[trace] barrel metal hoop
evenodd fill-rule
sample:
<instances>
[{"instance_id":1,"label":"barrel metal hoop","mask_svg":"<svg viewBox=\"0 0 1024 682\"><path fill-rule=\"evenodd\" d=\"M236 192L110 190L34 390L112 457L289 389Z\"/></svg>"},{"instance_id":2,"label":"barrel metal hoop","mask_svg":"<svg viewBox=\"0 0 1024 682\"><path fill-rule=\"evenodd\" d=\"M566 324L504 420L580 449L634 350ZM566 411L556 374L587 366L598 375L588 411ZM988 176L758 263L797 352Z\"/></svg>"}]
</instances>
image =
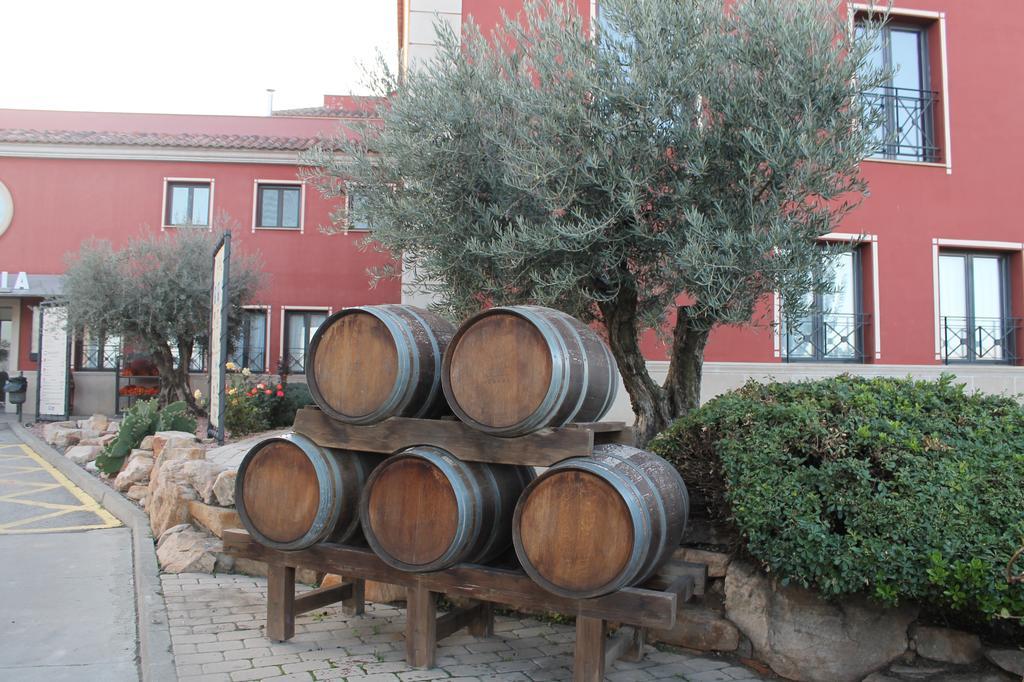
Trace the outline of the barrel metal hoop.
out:
<instances>
[{"instance_id":1,"label":"barrel metal hoop","mask_svg":"<svg viewBox=\"0 0 1024 682\"><path fill-rule=\"evenodd\" d=\"M364 455L353 453L349 459L357 473L357 479L360 485L356 490L358 495L361 495L363 485L367 479L369 472ZM356 511L352 516L353 517L342 532L334 534L338 542L344 542L351 538L356 531L360 526L361 521L359 511L359 499L356 499L354 507ZM340 483L337 489L339 498L338 508L342 509L347 506L347 501L343 498L345 494L345 488Z\"/></svg>"},{"instance_id":2,"label":"barrel metal hoop","mask_svg":"<svg viewBox=\"0 0 1024 682\"><path fill-rule=\"evenodd\" d=\"M429 446L409 448L412 453L438 467L451 485L456 497L458 518L455 536L446 551L436 560L419 568L420 571L436 570L447 567L470 542L472 537L478 535L482 531L478 512L482 503L482 494L467 464L455 458L445 451L439 448ZM470 515L472 509L478 513L472 519ZM468 478L471 486L465 485ZM470 496L475 504L470 504Z\"/></svg>"},{"instance_id":3,"label":"barrel metal hoop","mask_svg":"<svg viewBox=\"0 0 1024 682\"><path fill-rule=\"evenodd\" d=\"M606 365L608 368L608 385L606 393L606 398L598 416L594 419L600 420L611 408L617 396L618 390L618 381L619 375L616 361L608 346L601 340L600 345L606 357Z\"/></svg>"},{"instance_id":4,"label":"barrel metal hoop","mask_svg":"<svg viewBox=\"0 0 1024 682\"><path fill-rule=\"evenodd\" d=\"M422 417L433 408L440 389L441 379L441 366L442 358L439 345L435 334L424 318L410 305L404 309L417 320L426 332L431 346L433 365L432 383L428 394L422 405L413 417ZM419 354L418 346L413 342L412 347L416 356L417 365L412 376L418 376L419 372L418 366Z\"/></svg>"},{"instance_id":5,"label":"barrel metal hoop","mask_svg":"<svg viewBox=\"0 0 1024 682\"><path fill-rule=\"evenodd\" d=\"M639 474L639 475L648 485L651 490L660 493L660 489L644 469L629 458L617 452L607 452L601 451L598 456L613 458L621 462ZM665 547L667 539L668 523L669 525L668 511L665 505L665 500L661 494L654 495L657 502L657 514L660 520L660 529L657 547ZM640 576L640 580L645 579L650 576ZM644 509L648 509L647 505L643 505Z\"/></svg>"},{"instance_id":6,"label":"barrel metal hoop","mask_svg":"<svg viewBox=\"0 0 1024 682\"><path fill-rule=\"evenodd\" d=\"M495 502L493 527L489 529L481 528L481 532L487 532L489 536L487 541L484 546L480 551L479 557L474 557L473 561L479 561L488 555L501 535L498 531L504 511L507 502L501 494L501 490L492 467L485 464L481 466L493 491L492 498ZM482 509L482 507L477 507L477 509Z\"/></svg>"},{"instance_id":7,"label":"barrel metal hoop","mask_svg":"<svg viewBox=\"0 0 1024 682\"><path fill-rule=\"evenodd\" d=\"M569 328L576 340L579 350L580 357L582 361L582 368L583 372L581 388L578 399L575 406L569 415L557 426L562 426L573 421L579 413L588 394L589 378L590 378L589 355L585 346L583 339L575 325L570 322L565 325ZM565 386L568 391L568 379Z\"/></svg>"},{"instance_id":8,"label":"barrel metal hoop","mask_svg":"<svg viewBox=\"0 0 1024 682\"><path fill-rule=\"evenodd\" d=\"M379 422L385 415L391 414L404 400L408 401L412 382L410 378L418 373L419 360L415 348L414 340L410 338L408 329L399 322L396 315L382 306L362 306L357 309L372 315L382 322L388 330L395 344L398 363L397 379L388 397L380 407L366 415L349 421L354 424L366 424ZM399 342L401 340L407 341L407 348L403 350Z\"/></svg>"},{"instance_id":9,"label":"barrel metal hoop","mask_svg":"<svg viewBox=\"0 0 1024 682\"><path fill-rule=\"evenodd\" d=\"M499 309L508 311L518 315L532 324L542 336L548 347L552 362L551 379L546 395L540 404L531 415L513 427L495 432L510 435L519 435L531 432L546 425L548 421L567 395L569 387L570 365L567 361L567 349L561 336L557 334L553 324L543 316L534 312L535 306L518 306Z\"/></svg>"}]
</instances>

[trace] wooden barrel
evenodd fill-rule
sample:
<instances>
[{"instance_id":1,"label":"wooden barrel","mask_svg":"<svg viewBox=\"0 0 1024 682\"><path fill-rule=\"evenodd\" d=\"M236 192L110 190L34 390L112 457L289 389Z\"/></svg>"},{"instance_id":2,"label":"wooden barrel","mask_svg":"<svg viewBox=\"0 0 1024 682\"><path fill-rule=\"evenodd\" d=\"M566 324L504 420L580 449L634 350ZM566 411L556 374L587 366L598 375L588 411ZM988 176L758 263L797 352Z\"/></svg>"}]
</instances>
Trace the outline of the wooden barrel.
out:
<instances>
[{"instance_id":1,"label":"wooden barrel","mask_svg":"<svg viewBox=\"0 0 1024 682\"><path fill-rule=\"evenodd\" d=\"M250 449L240 464L237 475L235 501L241 521L252 537L266 546L283 550L303 549L321 541L344 543L360 538L359 497L370 472L383 458L376 454L320 447L307 437L293 433L263 440Z\"/></svg>"},{"instance_id":2,"label":"wooden barrel","mask_svg":"<svg viewBox=\"0 0 1024 682\"><path fill-rule=\"evenodd\" d=\"M514 306L487 310L466 321L455 334L444 357L442 380L445 395L452 410L464 422L481 431L497 436L510 437L524 435L547 426L560 426L573 421L584 422L598 421L608 410L615 399L619 378L615 361L606 345L592 329L563 312L536 306Z\"/></svg>"},{"instance_id":3,"label":"wooden barrel","mask_svg":"<svg viewBox=\"0 0 1024 682\"><path fill-rule=\"evenodd\" d=\"M310 392L317 405L331 417L350 424L373 424L392 416L433 418L446 409L440 386L440 371L443 354L454 331L454 325L422 308L397 304L346 308L329 317L319 328L310 342L307 381Z\"/></svg>"},{"instance_id":4,"label":"wooden barrel","mask_svg":"<svg viewBox=\"0 0 1024 682\"><path fill-rule=\"evenodd\" d=\"M511 521L517 499L534 475L531 467L464 462L438 446L415 446L390 457L369 477L361 502L361 518L365 537L378 556L388 564L403 571L422 572L439 570L461 563L486 563L507 550L511 544Z\"/></svg>"},{"instance_id":5,"label":"wooden barrel","mask_svg":"<svg viewBox=\"0 0 1024 682\"><path fill-rule=\"evenodd\" d=\"M590 598L641 583L651 577L681 543L688 517L689 499L682 478L672 465L654 454L624 445L595 446L593 457L567 459L553 466L539 476L525 491L517 506L513 522L513 535L516 552L525 571L540 585L554 594L575 598Z\"/></svg>"}]
</instances>

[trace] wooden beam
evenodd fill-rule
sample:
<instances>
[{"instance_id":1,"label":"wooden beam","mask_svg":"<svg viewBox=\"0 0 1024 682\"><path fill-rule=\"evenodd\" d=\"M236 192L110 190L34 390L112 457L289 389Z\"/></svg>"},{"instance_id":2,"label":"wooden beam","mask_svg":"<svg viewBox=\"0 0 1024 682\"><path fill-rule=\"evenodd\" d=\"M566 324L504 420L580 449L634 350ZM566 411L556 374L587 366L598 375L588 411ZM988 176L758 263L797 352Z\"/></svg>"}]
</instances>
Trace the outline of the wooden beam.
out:
<instances>
[{"instance_id":1,"label":"wooden beam","mask_svg":"<svg viewBox=\"0 0 1024 682\"><path fill-rule=\"evenodd\" d=\"M362 615L365 610L365 581L360 578L355 578L351 580L352 590L351 594L342 603L342 610L344 615L349 616Z\"/></svg>"},{"instance_id":2,"label":"wooden beam","mask_svg":"<svg viewBox=\"0 0 1024 682\"><path fill-rule=\"evenodd\" d=\"M316 408L306 407L297 412L293 427L295 431L307 436L320 446L390 454L400 449L414 445L432 445L444 448L460 459L466 461L537 466L549 466L570 457L591 456L595 440L595 431L601 433L603 442L612 442L625 427L619 422L572 425L559 428L547 428L518 438L500 438L477 431L461 422L453 420L433 420L393 417L377 424L367 425L350 425L333 420Z\"/></svg>"},{"instance_id":3,"label":"wooden beam","mask_svg":"<svg viewBox=\"0 0 1024 682\"><path fill-rule=\"evenodd\" d=\"M478 615L468 626L468 633L472 636L482 638L493 636L494 632L494 614L493 603L489 602L478 602Z\"/></svg>"},{"instance_id":4,"label":"wooden beam","mask_svg":"<svg viewBox=\"0 0 1024 682\"><path fill-rule=\"evenodd\" d=\"M626 654L633 646L634 635L637 629L631 626L626 626L621 628L611 638L606 640L604 651L604 667L607 668Z\"/></svg>"},{"instance_id":5,"label":"wooden beam","mask_svg":"<svg viewBox=\"0 0 1024 682\"><path fill-rule=\"evenodd\" d=\"M353 584L349 582L311 590L295 597L294 604L295 613L300 614L351 598L353 591Z\"/></svg>"},{"instance_id":6,"label":"wooden beam","mask_svg":"<svg viewBox=\"0 0 1024 682\"><path fill-rule=\"evenodd\" d=\"M268 565L268 590L266 636L270 639L277 641L285 641L294 637L295 619L295 568L287 566Z\"/></svg>"},{"instance_id":7,"label":"wooden beam","mask_svg":"<svg viewBox=\"0 0 1024 682\"><path fill-rule=\"evenodd\" d=\"M483 604L476 604L476 605L454 609L437 618L436 627L436 639L440 641L460 630L469 626L480 619Z\"/></svg>"}]
</instances>

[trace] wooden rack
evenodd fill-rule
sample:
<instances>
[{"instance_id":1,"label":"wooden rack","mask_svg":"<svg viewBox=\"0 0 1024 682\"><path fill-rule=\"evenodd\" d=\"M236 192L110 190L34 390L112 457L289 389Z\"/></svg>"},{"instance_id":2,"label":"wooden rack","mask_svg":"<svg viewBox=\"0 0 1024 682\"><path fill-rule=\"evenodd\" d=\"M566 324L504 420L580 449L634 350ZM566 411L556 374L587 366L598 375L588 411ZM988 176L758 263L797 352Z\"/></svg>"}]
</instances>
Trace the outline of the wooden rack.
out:
<instances>
[{"instance_id":1,"label":"wooden rack","mask_svg":"<svg viewBox=\"0 0 1024 682\"><path fill-rule=\"evenodd\" d=\"M334 420L315 407L306 407L297 412L292 430L308 437L320 446L389 454L413 445L432 445L444 448L463 461L536 466L550 466L567 458L592 456L594 445L609 443L632 443L632 430L622 422L579 423L556 428L546 428L528 435L512 438L495 437L475 430L463 423L452 419L421 419L393 417L374 425L351 425Z\"/></svg>"},{"instance_id":2,"label":"wooden rack","mask_svg":"<svg viewBox=\"0 0 1024 682\"><path fill-rule=\"evenodd\" d=\"M705 565L671 561L644 587L623 589L609 595L591 599L569 599L546 592L521 571L465 564L433 573L405 573L389 566L368 549L323 543L304 550L288 552L267 548L252 540L245 530L226 530L223 537L225 550L234 556L265 562L268 566L267 637L281 642L294 636L295 615L341 601L344 613L351 615L363 613L365 579L402 586L407 589L406 660L414 668L433 668L437 642L465 627L473 636L493 635L493 603L505 604L514 608L550 611L576 617L576 637L573 678L578 682L597 682L603 679L605 668L617 659L638 660L642 656L646 628L669 629L675 626L678 608L694 594L703 594L708 573ZM300 567L342 575L347 581L339 585L295 595L295 569ZM442 594L471 600L469 605L437 616L436 599ZM615 637L607 637L609 621L622 624Z\"/></svg>"}]
</instances>

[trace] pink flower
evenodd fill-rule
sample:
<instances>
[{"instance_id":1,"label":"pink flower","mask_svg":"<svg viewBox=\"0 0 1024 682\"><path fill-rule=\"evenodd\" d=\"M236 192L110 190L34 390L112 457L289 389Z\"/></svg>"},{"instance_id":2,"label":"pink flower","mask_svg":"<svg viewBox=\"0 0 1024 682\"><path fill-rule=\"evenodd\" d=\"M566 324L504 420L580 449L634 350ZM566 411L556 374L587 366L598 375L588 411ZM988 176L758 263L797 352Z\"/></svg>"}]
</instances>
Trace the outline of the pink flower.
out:
<instances>
[{"instance_id":1,"label":"pink flower","mask_svg":"<svg viewBox=\"0 0 1024 682\"><path fill-rule=\"evenodd\" d=\"M267 389L264 391L266 395L270 395L274 392L271 391L273 390Z\"/></svg>"},{"instance_id":2,"label":"pink flower","mask_svg":"<svg viewBox=\"0 0 1024 682\"><path fill-rule=\"evenodd\" d=\"M284 392L280 390L279 389L276 393L276 396L279 397L284 397Z\"/></svg>"}]
</instances>

